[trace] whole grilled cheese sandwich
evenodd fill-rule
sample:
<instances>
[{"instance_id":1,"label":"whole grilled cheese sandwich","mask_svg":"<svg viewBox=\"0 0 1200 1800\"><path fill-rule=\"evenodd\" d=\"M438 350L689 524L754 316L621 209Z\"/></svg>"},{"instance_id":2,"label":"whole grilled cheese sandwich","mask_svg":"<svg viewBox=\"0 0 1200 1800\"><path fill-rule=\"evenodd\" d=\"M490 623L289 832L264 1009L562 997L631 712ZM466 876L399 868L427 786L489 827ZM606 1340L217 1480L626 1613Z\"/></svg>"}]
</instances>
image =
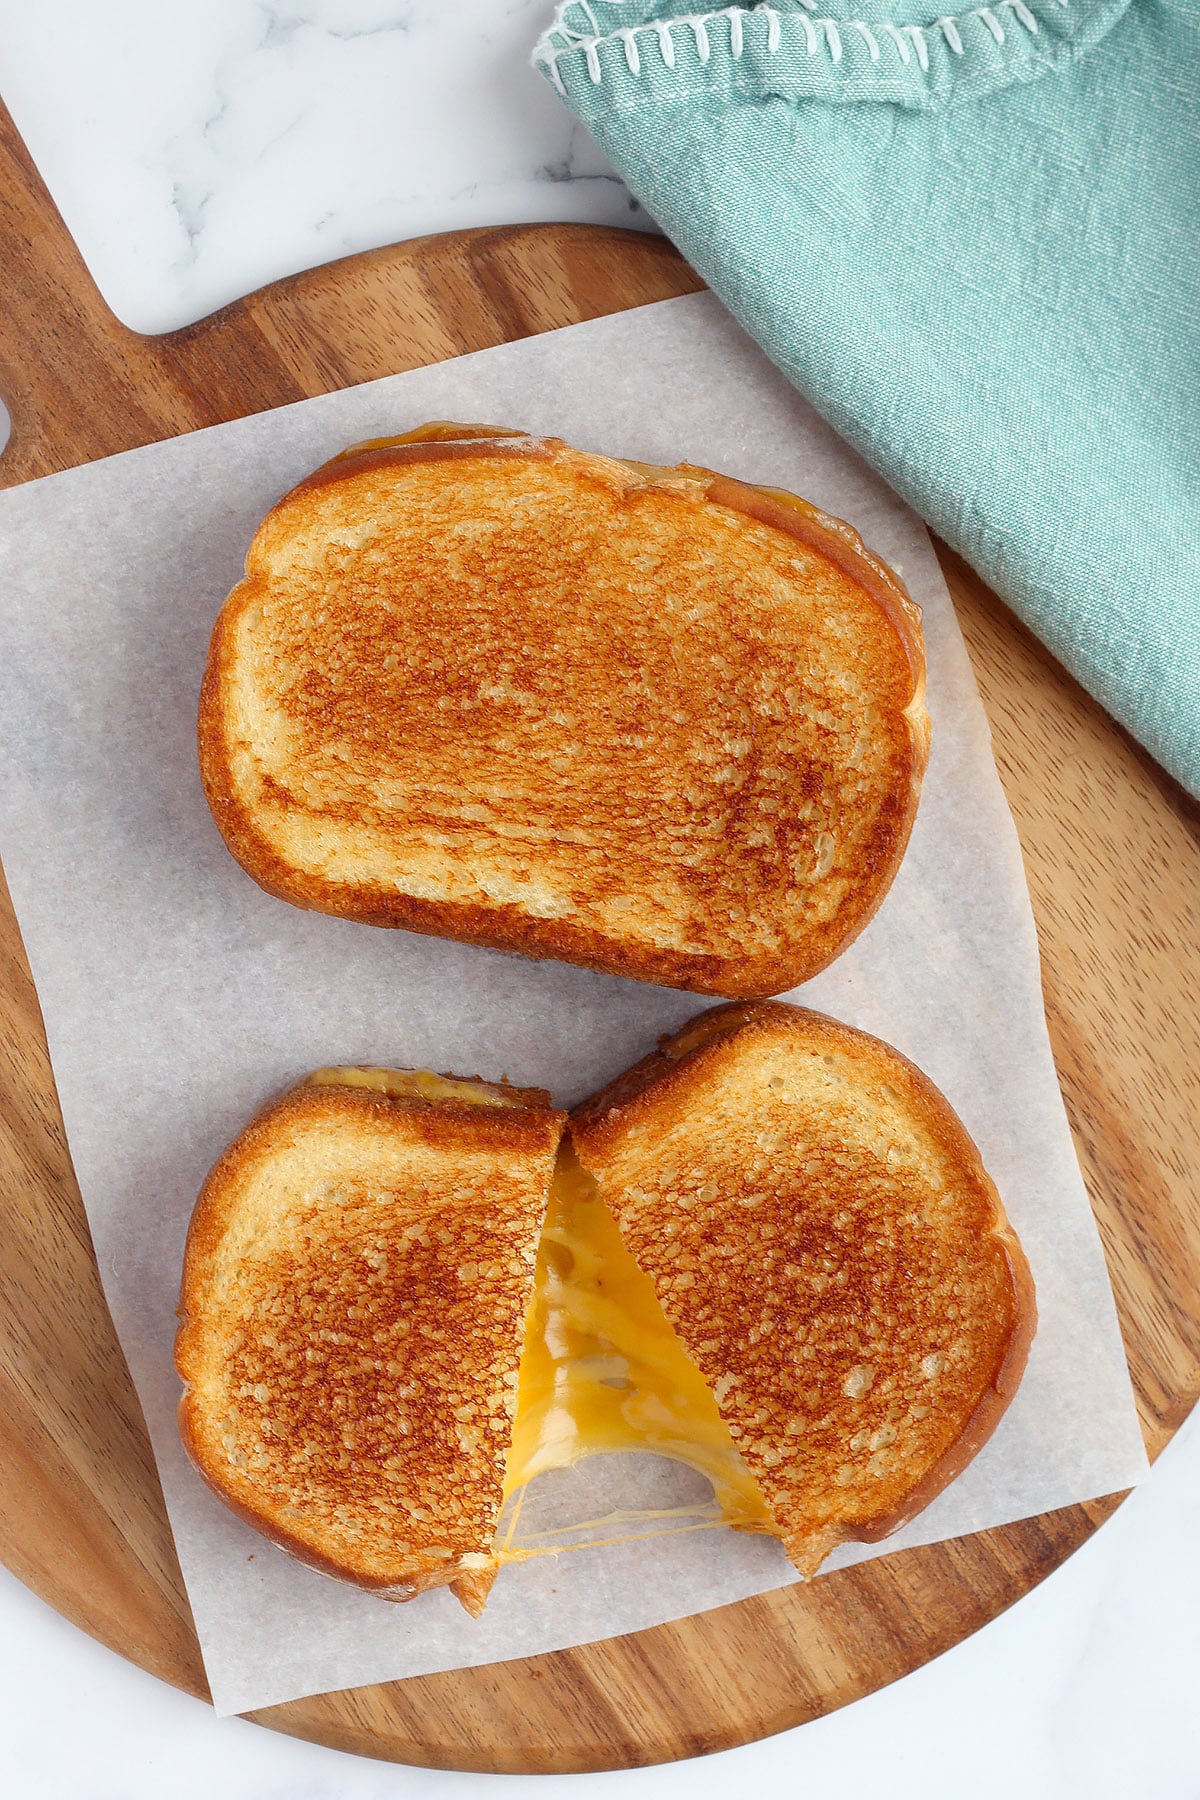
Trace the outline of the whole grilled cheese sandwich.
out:
<instances>
[{"instance_id":1,"label":"whole grilled cheese sandwich","mask_svg":"<svg viewBox=\"0 0 1200 1800\"><path fill-rule=\"evenodd\" d=\"M876 1539L911 1517L960 1471L991 1432L1018 1384L1034 1326L1033 1288L1024 1258L970 1140L933 1085L887 1045L818 1015L778 1004L715 1008L571 1116L570 1133L540 1093L407 1071L326 1069L259 1117L208 1178L189 1237L177 1363L189 1387L180 1410L185 1443L206 1478L249 1521L316 1566L400 1599L447 1582L473 1613L481 1609L498 1566L528 1553L495 1538L501 1504L541 1473L599 1451L648 1450L686 1462L709 1478L720 1519L777 1538L805 1574L846 1538Z\"/></svg>"},{"instance_id":2,"label":"whole grilled cheese sandwich","mask_svg":"<svg viewBox=\"0 0 1200 1800\"><path fill-rule=\"evenodd\" d=\"M819 971L866 925L888 889L909 837L928 751L920 612L897 579L846 525L793 496L686 465L670 469L617 460L492 427L439 424L348 450L296 487L264 519L214 631L199 709L199 761L210 808L234 858L265 889L301 907L569 962L704 993L751 996L781 992Z\"/></svg>"}]
</instances>

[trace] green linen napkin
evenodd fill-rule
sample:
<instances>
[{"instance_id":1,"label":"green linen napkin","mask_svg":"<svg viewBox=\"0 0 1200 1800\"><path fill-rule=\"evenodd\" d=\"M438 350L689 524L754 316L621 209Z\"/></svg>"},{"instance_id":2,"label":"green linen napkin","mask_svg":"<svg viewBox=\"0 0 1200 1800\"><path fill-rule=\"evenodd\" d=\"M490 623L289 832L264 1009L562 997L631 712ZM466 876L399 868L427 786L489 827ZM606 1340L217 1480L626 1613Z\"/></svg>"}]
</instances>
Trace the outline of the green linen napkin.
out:
<instances>
[{"instance_id":1,"label":"green linen napkin","mask_svg":"<svg viewBox=\"0 0 1200 1800\"><path fill-rule=\"evenodd\" d=\"M1196 0L1005 0L940 17L913 0L854 0L822 17L795 1L693 14L678 0L570 0L536 48L535 61L586 125L648 211L792 381L950 544L958 548L1072 671L1194 794L1200 794L1200 10Z\"/></svg>"}]
</instances>

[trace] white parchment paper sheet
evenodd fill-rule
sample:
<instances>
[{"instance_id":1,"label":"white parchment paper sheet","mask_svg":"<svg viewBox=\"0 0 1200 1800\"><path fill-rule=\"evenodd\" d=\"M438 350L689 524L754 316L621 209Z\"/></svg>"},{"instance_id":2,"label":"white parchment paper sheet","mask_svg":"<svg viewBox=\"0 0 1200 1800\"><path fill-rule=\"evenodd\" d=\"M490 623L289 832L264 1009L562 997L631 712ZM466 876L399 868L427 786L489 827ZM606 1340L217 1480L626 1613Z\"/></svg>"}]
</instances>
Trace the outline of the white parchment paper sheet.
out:
<instances>
[{"instance_id":1,"label":"white parchment paper sheet","mask_svg":"<svg viewBox=\"0 0 1200 1800\"><path fill-rule=\"evenodd\" d=\"M193 1475L177 1443L171 1350L181 1252L190 1209L207 1168L265 1097L316 1066L342 1062L412 1065L544 1085L569 1104L633 1061L705 1004L696 998L578 970L305 914L261 893L229 858L202 799L194 745L195 706L211 626L260 518L290 485L347 443L443 417L508 423L647 462L691 461L795 490L851 522L900 571L925 610L934 749L911 847L890 895L866 933L802 998L899 1046L942 1087L976 1139L1029 1255L1038 1287L1040 1327L1020 1395L972 1467L887 1549L975 1531L1133 1484L1146 1468L1104 1262L1070 1139L1045 1031L1034 930L1017 841L991 758L988 731L951 605L923 527L789 387L709 295L644 308L194 434L0 493L0 849L41 999L64 1116L108 1299L145 1410L217 1709L248 1710L307 1693L543 1651L655 1624L791 1580L779 1546L720 1528L534 1561L502 1572L484 1620L474 1623L444 1591L400 1607L337 1584L285 1558L226 1512ZM626 1459L630 1504L666 1503L696 1478L658 1459ZM558 1499L602 1509L625 1497L606 1457L558 1480Z\"/></svg>"}]
</instances>

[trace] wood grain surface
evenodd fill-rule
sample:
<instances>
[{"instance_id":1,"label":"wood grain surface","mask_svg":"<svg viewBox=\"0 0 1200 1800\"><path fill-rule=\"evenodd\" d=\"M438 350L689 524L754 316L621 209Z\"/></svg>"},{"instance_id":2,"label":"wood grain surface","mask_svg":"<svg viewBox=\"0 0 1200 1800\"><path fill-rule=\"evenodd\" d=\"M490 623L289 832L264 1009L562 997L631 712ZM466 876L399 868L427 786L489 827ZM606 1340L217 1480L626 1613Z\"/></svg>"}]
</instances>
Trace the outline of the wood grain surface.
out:
<instances>
[{"instance_id":1,"label":"wood grain surface","mask_svg":"<svg viewBox=\"0 0 1200 1800\"><path fill-rule=\"evenodd\" d=\"M1200 1210L1195 1179L1200 1093L1200 842L1196 808L1068 678L960 561L940 552L991 721L998 763L1021 836L1041 941L1050 1030L1081 1161L1107 1250L1148 1447L1157 1454L1200 1392ZM14 419L0 486L220 421L697 288L700 282L669 246L655 238L591 228L523 227L452 234L374 251L277 284L188 329L156 339L130 333L107 312L8 119L0 110L0 386ZM476 1771L566 1771L635 1765L725 1748L794 1725L866 1694L945 1650L1027 1592L1078 1546L1117 1503L1110 1498L958 1542L907 1552L669 1626L554 1655L306 1699L254 1715L267 1726L373 1756ZM35 993L6 893L0 892L0 1554L23 1580L81 1628L193 1695L207 1689L142 1418L102 1295L58 1109Z\"/></svg>"}]
</instances>

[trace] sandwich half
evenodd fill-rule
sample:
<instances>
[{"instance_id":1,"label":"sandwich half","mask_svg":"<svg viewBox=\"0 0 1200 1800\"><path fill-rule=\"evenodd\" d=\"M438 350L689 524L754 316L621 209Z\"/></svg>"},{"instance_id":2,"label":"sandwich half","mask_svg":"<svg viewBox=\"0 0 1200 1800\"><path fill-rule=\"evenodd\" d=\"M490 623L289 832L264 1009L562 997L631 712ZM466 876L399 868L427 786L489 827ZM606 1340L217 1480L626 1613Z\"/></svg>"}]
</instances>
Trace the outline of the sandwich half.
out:
<instances>
[{"instance_id":1,"label":"sandwich half","mask_svg":"<svg viewBox=\"0 0 1200 1800\"><path fill-rule=\"evenodd\" d=\"M179 1410L182 1441L201 1475L238 1514L286 1550L316 1568L398 1600L447 1584L472 1614L481 1612L496 1571L493 1546L515 1409L518 1372L543 1220L563 1119L543 1092L392 1071L325 1070L267 1107L218 1161L201 1191L187 1240L175 1361L186 1388Z\"/></svg>"},{"instance_id":2,"label":"sandwich half","mask_svg":"<svg viewBox=\"0 0 1200 1800\"><path fill-rule=\"evenodd\" d=\"M971 1140L939 1091L899 1053L875 1039L808 1010L770 1003L715 1008L570 1116L573 1144L675 1332L701 1374L791 1562L808 1575L845 1539L876 1541L905 1523L960 1473L993 1431L1020 1381L1035 1325L1034 1288L1024 1256Z\"/></svg>"},{"instance_id":3,"label":"sandwich half","mask_svg":"<svg viewBox=\"0 0 1200 1800\"><path fill-rule=\"evenodd\" d=\"M263 888L303 908L569 962L707 994L762 996L789 989L826 966L872 917L896 872L913 822L929 744L920 613L897 577L844 524L796 497L691 467L660 468L577 451L563 443L482 426L434 425L347 451L297 486L264 519L214 630L199 708L199 754L207 800L232 855Z\"/></svg>"}]
</instances>

